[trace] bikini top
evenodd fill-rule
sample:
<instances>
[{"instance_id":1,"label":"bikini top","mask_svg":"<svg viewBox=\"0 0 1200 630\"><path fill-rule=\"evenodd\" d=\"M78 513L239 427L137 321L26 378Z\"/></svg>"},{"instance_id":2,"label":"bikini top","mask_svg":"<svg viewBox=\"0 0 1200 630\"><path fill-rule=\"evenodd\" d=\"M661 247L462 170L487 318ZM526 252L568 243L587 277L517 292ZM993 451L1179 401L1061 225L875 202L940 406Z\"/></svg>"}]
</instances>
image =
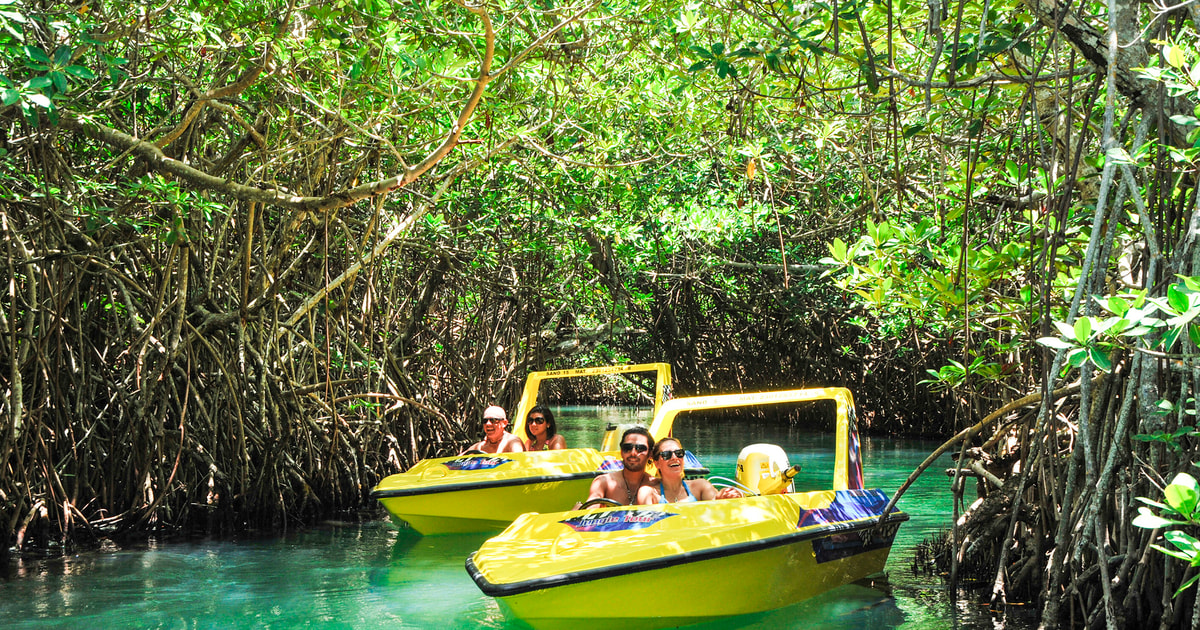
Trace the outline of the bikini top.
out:
<instances>
[{"instance_id":1,"label":"bikini top","mask_svg":"<svg viewBox=\"0 0 1200 630\"><path fill-rule=\"evenodd\" d=\"M688 484L684 480L683 485L687 495L687 497L677 502L681 503L698 501L691 492ZM658 502L660 504L670 503L670 501L666 499L665 489L661 480L660 481L660 494Z\"/></svg>"}]
</instances>

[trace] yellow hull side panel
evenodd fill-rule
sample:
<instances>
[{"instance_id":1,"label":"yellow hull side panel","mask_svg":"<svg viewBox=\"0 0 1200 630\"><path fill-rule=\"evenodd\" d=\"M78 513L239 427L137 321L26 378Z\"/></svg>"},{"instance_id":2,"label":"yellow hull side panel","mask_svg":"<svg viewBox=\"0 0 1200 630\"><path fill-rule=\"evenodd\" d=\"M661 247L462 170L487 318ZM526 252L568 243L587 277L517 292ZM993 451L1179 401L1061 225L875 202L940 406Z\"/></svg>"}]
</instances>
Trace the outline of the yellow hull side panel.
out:
<instances>
[{"instance_id":1,"label":"yellow hull side panel","mask_svg":"<svg viewBox=\"0 0 1200 630\"><path fill-rule=\"evenodd\" d=\"M837 561L817 564L809 541L789 546L677 566L501 598L514 615L538 630L628 627L668 627L700 623L731 616L769 611L796 603L883 570L890 550L885 548Z\"/></svg>"},{"instance_id":2,"label":"yellow hull side panel","mask_svg":"<svg viewBox=\"0 0 1200 630\"><path fill-rule=\"evenodd\" d=\"M563 481L541 482L494 488L468 489L440 493L380 499L380 502L393 518L404 522L423 535L500 531L525 512L559 512L586 498L592 477Z\"/></svg>"},{"instance_id":3,"label":"yellow hull side panel","mask_svg":"<svg viewBox=\"0 0 1200 630\"><path fill-rule=\"evenodd\" d=\"M406 472L386 477L371 493L395 520L405 522L422 534L469 533L502 530L519 515L528 512L559 512L586 498L591 483L606 457L594 449L564 449L566 450L463 456L423 460Z\"/></svg>"}]
</instances>

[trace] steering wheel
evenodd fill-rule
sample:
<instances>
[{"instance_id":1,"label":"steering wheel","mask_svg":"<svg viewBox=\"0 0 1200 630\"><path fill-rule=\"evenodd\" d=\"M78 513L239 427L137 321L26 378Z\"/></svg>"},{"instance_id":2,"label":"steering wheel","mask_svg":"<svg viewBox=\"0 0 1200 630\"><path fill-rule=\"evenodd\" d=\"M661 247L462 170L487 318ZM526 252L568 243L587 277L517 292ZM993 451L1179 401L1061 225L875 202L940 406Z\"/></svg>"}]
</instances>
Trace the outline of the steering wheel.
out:
<instances>
[{"instance_id":1,"label":"steering wheel","mask_svg":"<svg viewBox=\"0 0 1200 630\"><path fill-rule=\"evenodd\" d=\"M586 509L595 506L621 506L620 502L604 497L599 497L588 500L580 505L579 509Z\"/></svg>"},{"instance_id":2,"label":"steering wheel","mask_svg":"<svg viewBox=\"0 0 1200 630\"><path fill-rule=\"evenodd\" d=\"M462 452L463 455L468 455L487 454L485 451L478 449L472 449Z\"/></svg>"}]
</instances>

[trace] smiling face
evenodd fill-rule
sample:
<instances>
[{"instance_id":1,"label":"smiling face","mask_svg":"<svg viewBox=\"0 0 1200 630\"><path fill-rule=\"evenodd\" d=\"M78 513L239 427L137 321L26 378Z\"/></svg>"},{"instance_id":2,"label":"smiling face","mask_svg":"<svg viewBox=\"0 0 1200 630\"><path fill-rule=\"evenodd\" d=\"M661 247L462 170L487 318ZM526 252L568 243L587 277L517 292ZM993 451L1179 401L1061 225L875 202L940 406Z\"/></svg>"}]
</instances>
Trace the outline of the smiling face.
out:
<instances>
[{"instance_id":1,"label":"smiling face","mask_svg":"<svg viewBox=\"0 0 1200 630\"><path fill-rule=\"evenodd\" d=\"M621 443L621 451L623 460L624 468L629 471L635 472L643 470L649 458L649 438L639 433L630 433L624 437Z\"/></svg>"},{"instance_id":2,"label":"smiling face","mask_svg":"<svg viewBox=\"0 0 1200 630\"><path fill-rule=\"evenodd\" d=\"M678 479L683 477L684 471L683 457L677 456L677 451L683 451L681 444L673 438L664 438L655 446L655 458L654 463L660 475L665 479ZM663 457L670 457L670 459L663 459Z\"/></svg>"},{"instance_id":3,"label":"smiling face","mask_svg":"<svg viewBox=\"0 0 1200 630\"><path fill-rule=\"evenodd\" d=\"M483 428L486 438L491 442L496 442L501 438L508 424L504 410L497 406L490 406L484 411L483 418Z\"/></svg>"}]
</instances>

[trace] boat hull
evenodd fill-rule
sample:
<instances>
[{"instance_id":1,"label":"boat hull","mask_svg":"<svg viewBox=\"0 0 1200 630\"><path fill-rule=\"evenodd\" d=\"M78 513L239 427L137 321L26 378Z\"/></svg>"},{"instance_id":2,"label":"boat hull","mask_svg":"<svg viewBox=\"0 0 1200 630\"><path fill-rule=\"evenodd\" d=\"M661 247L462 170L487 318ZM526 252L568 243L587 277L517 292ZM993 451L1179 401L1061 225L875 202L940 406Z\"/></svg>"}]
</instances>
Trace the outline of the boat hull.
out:
<instances>
[{"instance_id":1,"label":"boat hull","mask_svg":"<svg viewBox=\"0 0 1200 630\"><path fill-rule=\"evenodd\" d=\"M891 548L878 549L855 557L824 564L814 562L810 543L795 543L779 549L769 549L691 563L527 593L501 599L515 616L538 629L605 627L667 627L695 624L727 617L769 611L812 598L832 589L883 571ZM637 609L625 615L599 603L628 602Z\"/></svg>"},{"instance_id":2,"label":"boat hull","mask_svg":"<svg viewBox=\"0 0 1200 630\"><path fill-rule=\"evenodd\" d=\"M483 592L501 600L515 616L536 628L586 628L630 624L634 627L664 627L697 623L725 617L764 612L796 603L884 570L896 529L908 516L893 512L881 524L878 512L887 499L880 491L841 491L668 505L526 516L486 543L467 562L467 570ZM526 546L542 546L544 560L514 559L522 540ZM553 531L550 521L573 528L582 523L602 523L590 531ZM849 502L862 500L868 506L857 511L843 509ZM635 529L620 525L637 521L644 523Z\"/></svg>"},{"instance_id":3,"label":"boat hull","mask_svg":"<svg viewBox=\"0 0 1200 630\"><path fill-rule=\"evenodd\" d=\"M502 530L518 516L527 512L555 512L565 510L586 497L592 480L604 470L619 465L615 458L592 449L566 449L566 450L461 456L423 460L408 471L385 478L371 493L371 497L379 501L398 525L405 523L422 534L477 533Z\"/></svg>"},{"instance_id":4,"label":"boat hull","mask_svg":"<svg viewBox=\"0 0 1200 630\"><path fill-rule=\"evenodd\" d=\"M498 532L522 514L532 512L560 512L587 498L591 483L597 475L623 467L616 453L601 453L594 449L562 449L564 450L462 456L423 460L408 471L387 477L371 492L371 497L378 500L398 526L410 526L423 535ZM689 452L686 457L688 475L703 475L708 473L696 457Z\"/></svg>"},{"instance_id":5,"label":"boat hull","mask_svg":"<svg viewBox=\"0 0 1200 630\"><path fill-rule=\"evenodd\" d=\"M518 485L465 488L405 496L377 498L398 527L408 526L424 535L472 533L480 533L502 530L520 515L527 512L550 512L561 511L586 497L595 474L589 474L557 481L531 479Z\"/></svg>"}]
</instances>

